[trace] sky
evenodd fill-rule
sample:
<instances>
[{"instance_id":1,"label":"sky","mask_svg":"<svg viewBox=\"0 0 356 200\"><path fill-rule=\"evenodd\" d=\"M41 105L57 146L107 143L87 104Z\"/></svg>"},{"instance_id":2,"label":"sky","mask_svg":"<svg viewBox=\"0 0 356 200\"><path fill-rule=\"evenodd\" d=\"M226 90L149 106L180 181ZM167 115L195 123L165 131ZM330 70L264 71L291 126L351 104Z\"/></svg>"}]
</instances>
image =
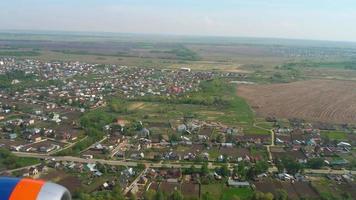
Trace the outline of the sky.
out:
<instances>
[{"instance_id":1,"label":"sky","mask_svg":"<svg viewBox=\"0 0 356 200\"><path fill-rule=\"evenodd\" d=\"M356 41L356 0L351 0L0 0L0 30L63 31L68 31L136 33L215 36L265 37L346 41Z\"/></svg>"}]
</instances>

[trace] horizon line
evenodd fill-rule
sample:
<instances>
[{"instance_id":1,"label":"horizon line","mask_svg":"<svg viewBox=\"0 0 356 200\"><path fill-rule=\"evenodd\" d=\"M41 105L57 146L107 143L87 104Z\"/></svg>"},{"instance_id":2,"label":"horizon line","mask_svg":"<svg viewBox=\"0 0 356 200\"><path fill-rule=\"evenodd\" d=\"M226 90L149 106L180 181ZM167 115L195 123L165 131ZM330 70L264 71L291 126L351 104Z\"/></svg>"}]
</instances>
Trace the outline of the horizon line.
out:
<instances>
[{"instance_id":1,"label":"horizon line","mask_svg":"<svg viewBox=\"0 0 356 200\"><path fill-rule=\"evenodd\" d=\"M29 34L38 35L42 34L47 35L62 35L60 34L66 35L75 34L78 36L110 36L104 34L111 34L111 36L115 36L115 34L120 35L137 35L156 36L173 37L192 38L196 37L197 38L209 38L242 39L249 39L281 40L288 41L286 40L297 41L321 42L342 43L356 44L356 41L350 40L340 40L324 39L304 38L300 38L278 37L271 37L265 36L267 37L251 36L243 36L221 35L211 35L189 34L167 33L158 33L136 32L122 32L90 31L60 30L42 30L20 29L0 29L0 33L17 34Z\"/></svg>"}]
</instances>

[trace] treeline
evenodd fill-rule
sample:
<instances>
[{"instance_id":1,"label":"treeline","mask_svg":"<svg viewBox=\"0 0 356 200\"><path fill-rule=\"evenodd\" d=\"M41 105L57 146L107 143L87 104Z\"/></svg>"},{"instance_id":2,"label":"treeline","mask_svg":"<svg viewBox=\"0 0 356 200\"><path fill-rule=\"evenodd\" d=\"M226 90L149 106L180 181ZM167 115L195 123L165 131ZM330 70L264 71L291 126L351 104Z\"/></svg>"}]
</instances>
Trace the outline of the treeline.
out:
<instances>
[{"instance_id":1,"label":"treeline","mask_svg":"<svg viewBox=\"0 0 356 200\"><path fill-rule=\"evenodd\" d=\"M177 58L181 60L194 61L198 61L200 58L197 53L183 46L181 46L181 47L173 49L174 50L168 51L168 53L175 54Z\"/></svg>"},{"instance_id":2,"label":"treeline","mask_svg":"<svg viewBox=\"0 0 356 200\"><path fill-rule=\"evenodd\" d=\"M41 55L40 52L36 51L0 51L0 56L6 56L15 57L28 56L30 57L39 56Z\"/></svg>"},{"instance_id":3,"label":"treeline","mask_svg":"<svg viewBox=\"0 0 356 200\"><path fill-rule=\"evenodd\" d=\"M30 158L20 158L16 156L8 150L4 148L0 148L0 170L5 170L14 169L26 166L35 164L39 162L39 160L38 159Z\"/></svg>"}]
</instances>

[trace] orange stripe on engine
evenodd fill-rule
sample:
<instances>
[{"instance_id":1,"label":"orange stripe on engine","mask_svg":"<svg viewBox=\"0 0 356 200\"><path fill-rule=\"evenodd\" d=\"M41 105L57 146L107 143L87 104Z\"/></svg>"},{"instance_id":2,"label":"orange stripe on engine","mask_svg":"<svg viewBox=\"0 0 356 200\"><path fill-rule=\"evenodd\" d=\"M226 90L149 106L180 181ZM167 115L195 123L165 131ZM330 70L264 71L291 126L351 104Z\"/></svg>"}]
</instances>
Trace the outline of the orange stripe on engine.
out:
<instances>
[{"instance_id":1,"label":"orange stripe on engine","mask_svg":"<svg viewBox=\"0 0 356 200\"><path fill-rule=\"evenodd\" d=\"M39 193L41 189L45 182L40 180L24 179L22 179L16 186L11 195L9 199L10 200L36 200Z\"/></svg>"}]
</instances>

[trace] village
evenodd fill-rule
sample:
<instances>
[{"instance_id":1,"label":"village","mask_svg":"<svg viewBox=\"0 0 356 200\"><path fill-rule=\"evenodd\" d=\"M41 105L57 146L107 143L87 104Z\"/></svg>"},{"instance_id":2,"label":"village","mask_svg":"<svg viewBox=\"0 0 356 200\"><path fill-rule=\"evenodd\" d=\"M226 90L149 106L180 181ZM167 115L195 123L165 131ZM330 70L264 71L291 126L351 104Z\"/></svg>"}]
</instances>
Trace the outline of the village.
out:
<instances>
[{"instance_id":1,"label":"village","mask_svg":"<svg viewBox=\"0 0 356 200\"><path fill-rule=\"evenodd\" d=\"M220 106L226 103L224 99L214 98L212 103L203 101L193 102L191 107L185 96L202 93L201 82L218 79L230 81L245 76L238 73L228 73L205 71L195 71L185 66L178 69L158 69L109 65L87 64L76 62L43 62L36 60L19 60L12 58L0 58L1 87L0 98L0 148L11 151L14 155L39 159L38 164L18 169L5 170L0 168L1 174L37 178L54 181L64 185L74 193L86 193L112 191L117 185L128 199L133 195L138 199L145 199L160 192L168 196L178 191L186 198L201 199L208 196L213 199L231 199L236 198L232 194L241 192L248 195L238 198L249 199L258 192L277 198L286 195L292 199L305 198L310 199L324 197L325 191L337 187L335 195L346 197L356 196L354 174L356 155L354 150L355 142L354 134L347 134L353 127L315 123L310 123L296 119L280 120L273 118L266 118L247 127L242 123L237 125L225 119L229 115L219 114ZM212 107L216 110L210 111L212 116L206 117L206 109ZM339 133L344 137L337 137L334 133Z\"/></svg>"}]
</instances>

